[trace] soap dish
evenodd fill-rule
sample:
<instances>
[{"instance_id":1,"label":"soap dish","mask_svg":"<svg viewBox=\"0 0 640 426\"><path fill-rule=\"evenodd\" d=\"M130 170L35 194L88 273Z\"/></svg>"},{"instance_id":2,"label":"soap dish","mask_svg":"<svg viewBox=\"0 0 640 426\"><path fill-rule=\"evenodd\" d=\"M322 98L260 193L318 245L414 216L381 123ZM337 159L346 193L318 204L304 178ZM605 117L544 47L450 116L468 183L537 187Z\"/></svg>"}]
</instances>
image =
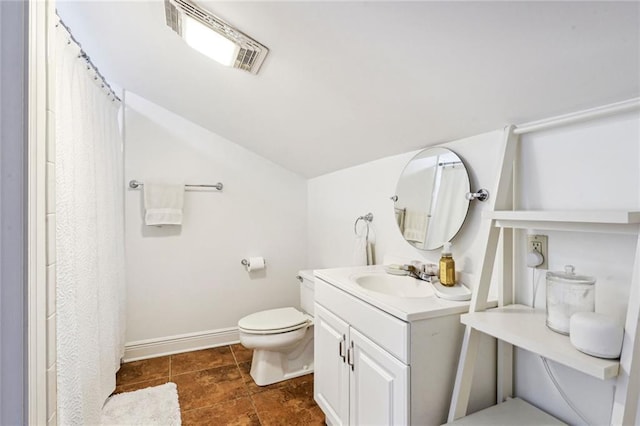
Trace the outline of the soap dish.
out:
<instances>
[{"instance_id":1,"label":"soap dish","mask_svg":"<svg viewBox=\"0 0 640 426\"><path fill-rule=\"evenodd\" d=\"M445 286L441 284L438 280L434 278L431 283L437 296L443 299L455 301L467 301L471 299L472 294L470 290L463 284L459 282L452 286Z\"/></svg>"},{"instance_id":2,"label":"soap dish","mask_svg":"<svg viewBox=\"0 0 640 426\"><path fill-rule=\"evenodd\" d=\"M401 269L399 265L387 265L384 267L385 271L389 274L403 276L409 275L409 271L405 270L406 269Z\"/></svg>"}]
</instances>

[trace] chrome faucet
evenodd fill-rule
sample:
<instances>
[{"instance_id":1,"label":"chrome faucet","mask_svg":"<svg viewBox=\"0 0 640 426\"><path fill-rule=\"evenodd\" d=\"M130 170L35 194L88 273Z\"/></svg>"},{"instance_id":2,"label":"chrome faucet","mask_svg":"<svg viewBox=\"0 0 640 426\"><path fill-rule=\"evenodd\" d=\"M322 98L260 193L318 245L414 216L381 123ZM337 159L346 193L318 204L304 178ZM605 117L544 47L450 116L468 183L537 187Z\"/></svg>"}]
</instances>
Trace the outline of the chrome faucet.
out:
<instances>
[{"instance_id":1,"label":"chrome faucet","mask_svg":"<svg viewBox=\"0 0 640 426\"><path fill-rule=\"evenodd\" d=\"M400 269L406 271L407 271L410 273L415 273L416 269L416 268L414 265L410 264L403 264L405 265L400 265Z\"/></svg>"},{"instance_id":2,"label":"chrome faucet","mask_svg":"<svg viewBox=\"0 0 640 426\"><path fill-rule=\"evenodd\" d=\"M424 281L431 282L432 276L423 271L423 267L419 267L419 268L412 264L405 264L400 266L400 269L407 271L410 274L408 275L413 277Z\"/></svg>"}]
</instances>

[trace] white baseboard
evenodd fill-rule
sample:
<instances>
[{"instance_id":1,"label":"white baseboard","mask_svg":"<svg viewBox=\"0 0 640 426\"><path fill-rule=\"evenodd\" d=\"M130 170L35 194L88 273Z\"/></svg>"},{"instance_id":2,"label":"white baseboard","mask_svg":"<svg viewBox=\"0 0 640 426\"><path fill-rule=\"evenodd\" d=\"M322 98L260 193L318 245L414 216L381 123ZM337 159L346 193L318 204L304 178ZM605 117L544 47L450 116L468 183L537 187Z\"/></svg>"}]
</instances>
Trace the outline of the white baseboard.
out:
<instances>
[{"instance_id":1,"label":"white baseboard","mask_svg":"<svg viewBox=\"0 0 640 426\"><path fill-rule=\"evenodd\" d=\"M131 342L125 343L125 352L122 361L127 362L191 351L233 344L239 342L239 336L237 327L228 328L180 335Z\"/></svg>"}]
</instances>

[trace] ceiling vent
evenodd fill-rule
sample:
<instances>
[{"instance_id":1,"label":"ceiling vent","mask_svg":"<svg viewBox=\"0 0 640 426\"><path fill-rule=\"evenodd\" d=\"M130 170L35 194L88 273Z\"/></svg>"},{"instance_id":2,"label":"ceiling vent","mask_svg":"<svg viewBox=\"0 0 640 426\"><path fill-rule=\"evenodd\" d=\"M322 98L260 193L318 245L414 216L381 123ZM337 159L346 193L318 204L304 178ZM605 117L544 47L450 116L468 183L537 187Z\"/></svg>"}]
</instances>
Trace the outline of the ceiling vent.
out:
<instances>
[{"instance_id":1,"label":"ceiling vent","mask_svg":"<svg viewBox=\"0 0 640 426\"><path fill-rule=\"evenodd\" d=\"M191 46L225 65L241 69L256 75L269 51L268 48L225 22L219 18L189 1L185 0L165 0L165 12L167 25L183 38ZM213 40L209 41L200 37L200 41L189 40L189 31L202 33L201 28L211 29L212 33L205 31L229 45L222 48L227 51L222 53L223 59L217 58L218 52L213 52Z\"/></svg>"}]
</instances>

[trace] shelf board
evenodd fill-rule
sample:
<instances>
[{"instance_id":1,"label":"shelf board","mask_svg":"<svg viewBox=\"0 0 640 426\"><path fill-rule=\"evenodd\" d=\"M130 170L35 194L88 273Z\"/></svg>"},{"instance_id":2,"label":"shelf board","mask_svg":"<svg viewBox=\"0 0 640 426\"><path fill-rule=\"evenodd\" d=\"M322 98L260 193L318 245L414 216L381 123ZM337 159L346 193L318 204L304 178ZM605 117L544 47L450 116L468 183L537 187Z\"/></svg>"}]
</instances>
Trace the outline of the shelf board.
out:
<instances>
[{"instance_id":1,"label":"shelf board","mask_svg":"<svg viewBox=\"0 0 640 426\"><path fill-rule=\"evenodd\" d=\"M550 330L546 325L546 315L544 311L521 305L510 305L503 307L461 315L461 322L472 327L477 330L511 344L540 355L548 359L570 367L584 373L603 380L616 377L619 370L619 360L611 360L598 358L587 355L574 348L568 337Z\"/></svg>"},{"instance_id":2,"label":"shelf board","mask_svg":"<svg viewBox=\"0 0 640 426\"><path fill-rule=\"evenodd\" d=\"M566 425L566 424L519 398L514 398L461 418L455 421L445 424L458 426L489 425L545 425L549 426L554 425Z\"/></svg>"},{"instance_id":3,"label":"shelf board","mask_svg":"<svg viewBox=\"0 0 640 426\"><path fill-rule=\"evenodd\" d=\"M488 211L483 213L483 217L495 220L495 227L544 229L573 230L587 232L606 232L632 234L637 233L640 222L640 211L614 210L555 211L537 210L504 210L502 211Z\"/></svg>"}]
</instances>

